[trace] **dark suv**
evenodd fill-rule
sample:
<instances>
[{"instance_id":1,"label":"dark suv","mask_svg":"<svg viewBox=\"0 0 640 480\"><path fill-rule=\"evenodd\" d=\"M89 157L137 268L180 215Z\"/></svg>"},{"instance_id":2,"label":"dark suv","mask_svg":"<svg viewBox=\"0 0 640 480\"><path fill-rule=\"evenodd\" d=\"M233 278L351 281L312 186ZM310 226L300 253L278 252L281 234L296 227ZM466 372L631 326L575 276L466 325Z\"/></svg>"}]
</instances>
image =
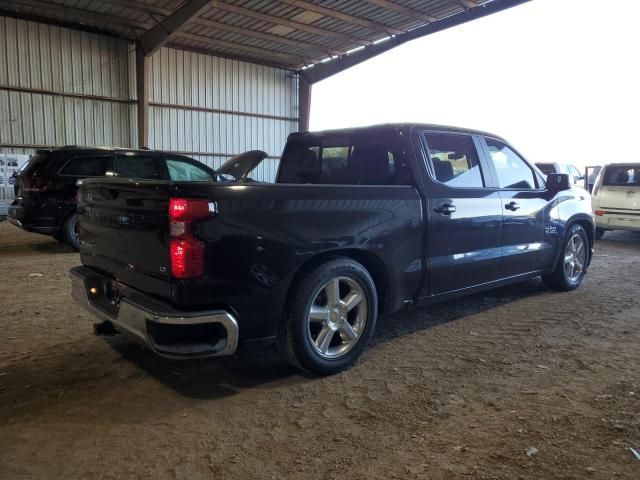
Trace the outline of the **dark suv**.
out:
<instances>
[{"instance_id":1,"label":"dark suv","mask_svg":"<svg viewBox=\"0 0 640 480\"><path fill-rule=\"evenodd\" d=\"M77 183L79 179L108 176L155 180L194 181L203 180L207 181L216 179L215 171L205 165L188 157L157 151L111 148L96 148L70 146L57 149L39 150L19 172L14 180L15 199L9 208L9 221L27 231L49 235L66 242L75 249L79 249L76 208L77 204Z\"/></svg>"}]
</instances>

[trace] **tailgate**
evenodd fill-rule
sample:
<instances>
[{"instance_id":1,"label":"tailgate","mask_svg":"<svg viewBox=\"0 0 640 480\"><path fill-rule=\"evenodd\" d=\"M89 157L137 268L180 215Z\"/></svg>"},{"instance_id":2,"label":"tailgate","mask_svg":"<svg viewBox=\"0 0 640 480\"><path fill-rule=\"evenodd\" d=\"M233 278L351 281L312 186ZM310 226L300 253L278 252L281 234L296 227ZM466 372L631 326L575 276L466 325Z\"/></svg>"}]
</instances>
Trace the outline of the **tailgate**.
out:
<instances>
[{"instance_id":1,"label":"tailgate","mask_svg":"<svg viewBox=\"0 0 640 480\"><path fill-rule=\"evenodd\" d=\"M605 209L628 210L640 211L640 164L632 164L615 164L607 165L601 173L602 177L602 186L598 194L599 207Z\"/></svg>"},{"instance_id":2,"label":"tailgate","mask_svg":"<svg viewBox=\"0 0 640 480\"><path fill-rule=\"evenodd\" d=\"M165 297L170 297L171 289L169 261L168 212L169 184L165 181L146 181L126 179L100 179L83 180L80 190L78 208L82 263L86 266L93 267L130 286L145 292Z\"/></svg>"},{"instance_id":3,"label":"tailgate","mask_svg":"<svg viewBox=\"0 0 640 480\"><path fill-rule=\"evenodd\" d=\"M600 203L600 208L605 209L631 210L640 211L640 186L603 186L600 191L599 195Z\"/></svg>"}]
</instances>

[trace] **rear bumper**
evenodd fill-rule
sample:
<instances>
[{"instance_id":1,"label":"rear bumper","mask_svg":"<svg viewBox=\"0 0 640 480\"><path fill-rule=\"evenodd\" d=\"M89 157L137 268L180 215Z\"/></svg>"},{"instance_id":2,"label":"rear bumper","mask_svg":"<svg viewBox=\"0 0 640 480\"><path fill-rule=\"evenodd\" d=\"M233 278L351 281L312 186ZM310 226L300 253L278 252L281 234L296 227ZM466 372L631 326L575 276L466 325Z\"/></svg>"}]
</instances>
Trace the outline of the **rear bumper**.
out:
<instances>
[{"instance_id":1,"label":"rear bumper","mask_svg":"<svg viewBox=\"0 0 640 480\"><path fill-rule=\"evenodd\" d=\"M640 231L640 211L637 213L607 211L602 215L596 216L596 227L609 230L619 230Z\"/></svg>"},{"instance_id":2,"label":"rear bumper","mask_svg":"<svg viewBox=\"0 0 640 480\"><path fill-rule=\"evenodd\" d=\"M39 217L31 215L26 215L27 208L14 202L8 209L8 217L9 222L26 231L48 235L56 234L59 230L58 220L54 217Z\"/></svg>"},{"instance_id":3,"label":"rear bumper","mask_svg":"<svg viewBox=\"0 0 640 480\"><path fill-rule=\"evenodd\" d=\"M145 295L138 291L114 281L86 267L74 267L70 272L72 287L72 296L77 302L100 320L111 322L117 330L127 334L158 354L166 357L177 358L191 358L230 355L236 352L238 346L239 332L237 320L228 312L222 310L191 312L176 310L171 306Z\"/></svg>"}]
</instances>

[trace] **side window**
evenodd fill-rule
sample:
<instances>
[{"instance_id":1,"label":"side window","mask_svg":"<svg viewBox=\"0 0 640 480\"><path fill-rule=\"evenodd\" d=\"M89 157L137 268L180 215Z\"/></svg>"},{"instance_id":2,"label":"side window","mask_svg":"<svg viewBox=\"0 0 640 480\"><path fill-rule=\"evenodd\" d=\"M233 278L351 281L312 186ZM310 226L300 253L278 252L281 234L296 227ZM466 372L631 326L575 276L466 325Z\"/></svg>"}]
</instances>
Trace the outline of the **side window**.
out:
<instances>
[{"instance_id":1,"label":"side window","mask_svg":"<svg viewBox=\"0 0 640 480\"><path fill-rule=\"evenodd\" d=\"M213 180L211 174L204 169L189 162L187 162L181 159L173 158L167 158L166 162L170 180L175 181L183 181L206 182Z\"/></svg>"},{"instance_id":2,"label":"side window","mask_svg":"<svg viewBox=\"0 0 640 480\"><path fill-rule=\"evenodd\" d=\"M477 152L472 137L468 135L441 133L425 133L424 138L428 147L429 157L436 180L448 186L458 188L484 188L484 180Z\"/></svg>"},{"instance_id":3,"label":"side window","mask_svg":"<svg viewBox=\"0 0 640 480\"><path fill-rule=\"evenodd\" d=\"M92 157L88 156L86 157L76 157L67 162L64 167L60 170L60 174L65 175L85 177L98 176L104 176L109 168L111 157L109 156L104 156Z\"/></svg>"},{"instance_id":4,"label":"side window","mask_svg":"<svg viewBox=\"0 0 640 480\"><path fill-rule=\"evenodd\" d=\"M533 171L526 162L507 145L499 141L485 137L491 160L495 168L497 174L499 187L513 189L536 189L535 177Z\"/></svg>"},{"instance_id":5,"label":"side window","mask_svg":"<svg viewBox=\"0 0 640 480\"><path fill-rule=\"evenodd\" d=\"M581 174L576 167L575 167L571 165L568 166L569 174L572 176L576 179L578 179L582 176Z\"/></svg>"},{"instance_id":6,"label":"side window","mask_svg":"<svg viewBox=\"0 0 640 480\"><path fill-rule=\"evenodd\" d=\"M114 163L114 171L117 176L139 179L149 179L153 180L164 179L165 175L161 163L157 157L142 155L125 155L117 157Z\"/></svg>"}]
</instances>

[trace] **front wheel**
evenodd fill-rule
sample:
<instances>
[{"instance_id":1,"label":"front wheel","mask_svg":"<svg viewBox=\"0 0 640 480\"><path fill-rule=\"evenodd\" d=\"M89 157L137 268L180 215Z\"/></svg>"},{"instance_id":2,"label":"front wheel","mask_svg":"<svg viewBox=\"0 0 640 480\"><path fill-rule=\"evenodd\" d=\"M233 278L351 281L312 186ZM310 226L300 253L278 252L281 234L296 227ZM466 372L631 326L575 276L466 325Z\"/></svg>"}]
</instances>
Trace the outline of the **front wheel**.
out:
<instances>
[{"instance_id":1,"label":"front wheel","mask_svg":"<svg viewBox=\"0 0 640 480\"><path fill-rule=\"evenodd\" d=\"M377 294L375 285L369 273L360 263L348 258L336 258L317 267L302 277L289 300L289 304L278 335L277 343L279 351L289 362L298 367L322 375L327 375L339 372L351 366L362 354L374 331L377 314Z\"/></svg>"},{"instance_id":2,"label":"front wheel","mask_svg":"<svg viewBox=\"0 0 640 480\"><path fill-rule=\"evenodd\" d=\"M582 226L576 224L570 227L561 245L561 253L559 257L555 269L549 274L544 274L542 278L545 284L550 288L561 291L568 291L576 289L582 282L586 274L590 256L588 236Z\"/></svg>"}]
</instances>

